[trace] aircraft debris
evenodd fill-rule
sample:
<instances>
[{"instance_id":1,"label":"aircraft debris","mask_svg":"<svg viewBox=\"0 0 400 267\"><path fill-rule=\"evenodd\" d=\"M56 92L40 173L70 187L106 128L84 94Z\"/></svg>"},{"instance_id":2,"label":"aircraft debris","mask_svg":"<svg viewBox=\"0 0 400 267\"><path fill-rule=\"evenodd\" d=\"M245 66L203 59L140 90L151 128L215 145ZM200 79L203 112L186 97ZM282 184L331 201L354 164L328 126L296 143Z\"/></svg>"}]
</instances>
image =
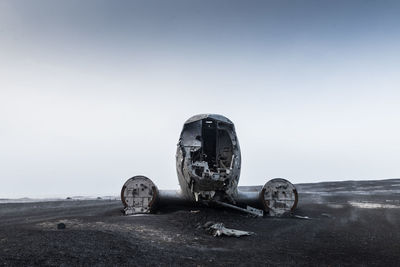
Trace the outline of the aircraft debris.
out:
<instances>
[{"instance_id":1,"label":"aircraft debris","mask_svg":"<svg viewBox=\"0 0 400 267\"><path fill-rule=\"evenodd\" d=\"M255 234L255 233L247 231L238 230L234 229L226 228L223 223L214 223L210 224L210 222L208 222L203 226L206 226L206 230L210 233L215 237L224 235L229 236L241 237L242 236L247 236Z\"/></svg>"},{"instance_id":2,"label":"aircraft debris","mask_svg":"<svg viewBox=\"0 0 400 267\"><path fill-rule=\"evenodd\" d=\"M199 213L201 211L199 210L191 210L190 213Z\"/></svg>"},{"instance_id":3,"label":"aircraft debris","mask_svg":"<svg viewBox=\"0 0 400 267\"><path fill-rule=\"evenodd\" d=\"M311 218L307 216L293 215L294 218L302 219L311 220Z\"/></svg>"},{"instance_id":4,"label":"aircraft debris","mask_svg":"<svg viewBox=\"0 0 400 267\"><path fill-rule=\"evenodd\" d=\"M222 206L230 208L241 211L247 213L248 213L254 216L258 217L262 217L264 214L263 210L257 209L249 206L248 205L246 209L230 204L224 202L218 201L216 201L214 202Z\"/></svg>"},{"instance_id":5,"label":"aircraft debris","mask_svg":"<svg viewBox=\"0 0 400 267\"><path fill-rule=\"evenodd\" d=\"M212 225L216 223L212 221L209 221L205 223L204 224L202 227L206 229L210 227ZM199 225L201 226L201 224Z\"/></svg>"},{"instance_id":6,"label":"aircraft debris","mask_svg":"<svg viewBox=\"0 0 400 267\"><path fill-rule=\"evenodd\" d=\"M221 205L245 212L259 217L263 216L264 212L270 216L282 216L293 213L298 204L298 194L295 186L285 179L281 178L275 178L267 182L261 190L256 192L242 191L238 186L241 168L241 153L239 143L233 122L224 116L216 114L200 114L190 118L184 123L177 146L176 157L176 167L180 190L159 190L152 180L144 176L138 175L127 180L121 191L121 200L124 206L124 210L126 215L154 212L159 206L168 205L172 202L193 204L199 202L204 204L216 202ZM252 208L259 206L264 210Z\"/></svg>"},{"instance_id":7,"label":"aircraft debris","mask_svg":"<svg viewBox=\"0 0 400 267\"><path fill-rule=\"evenodd\" d=\"M263 204L266 211L268 211L269 215L279 217L292 212L297 205L298 199L298 194L296 189L293 184L286 180L282 178L275 178L266 183L262 189L260 193L263 200Z\"/></svg>"},{"instance_id":8,"label":"aircraft debris","mask_svg":"<svg viewBox=\"0 0 400 267\"><path fill-rule=\"evenodd\" d=\"M151 210L156 202L158 193L158 189L152 181L146 177L142 176L135 176L128 180L124 185L121 191L121 199L125 207L125 215L129 215L141 213L150 213Z\"/></svg>"}]
</instances>

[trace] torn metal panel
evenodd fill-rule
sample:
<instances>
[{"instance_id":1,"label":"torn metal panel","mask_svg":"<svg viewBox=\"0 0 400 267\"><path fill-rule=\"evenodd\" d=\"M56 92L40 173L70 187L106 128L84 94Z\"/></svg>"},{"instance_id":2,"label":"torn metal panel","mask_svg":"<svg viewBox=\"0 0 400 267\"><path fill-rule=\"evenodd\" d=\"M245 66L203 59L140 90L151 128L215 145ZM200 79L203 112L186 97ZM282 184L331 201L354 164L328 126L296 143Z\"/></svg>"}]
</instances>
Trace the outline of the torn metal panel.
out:
<instances>
[{"instance_id":1,"label":"torn metal panel","mask_svg":"<svg viewBox=\"0 0 400 267\"><path fill-rule=\"evenodd\" d=\"M226 228L223 223L215 223L208 227L207 229L214 237L218 236L222 236L222 235L239 237L244 236L249 236L254 234L253 232L238 230L234 229Z\"/></svg>"}]
</instances>

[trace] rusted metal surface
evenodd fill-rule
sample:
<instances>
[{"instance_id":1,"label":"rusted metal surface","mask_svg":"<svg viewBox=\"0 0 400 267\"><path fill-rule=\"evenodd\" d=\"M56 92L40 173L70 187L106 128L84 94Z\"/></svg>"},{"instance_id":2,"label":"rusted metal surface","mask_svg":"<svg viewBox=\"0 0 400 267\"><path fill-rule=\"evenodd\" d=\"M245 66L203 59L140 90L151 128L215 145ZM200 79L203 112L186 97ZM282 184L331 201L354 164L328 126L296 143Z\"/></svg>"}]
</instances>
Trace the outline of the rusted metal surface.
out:
<instances>
[{"instance_id":1,"label":"rusted metal surface","mask_svg":"<svg viewBox=\"0 0 400 267\"><path fill-rule=\"evenodd\" d=\"M272 216L280 216L284 214L292 212L296 208L298 200L298 194L296 189L293 184L286 180L282 178L275 178L266 183L260 193L260 197L264 206L265 210Z\"/></svg>"}]
</instances>

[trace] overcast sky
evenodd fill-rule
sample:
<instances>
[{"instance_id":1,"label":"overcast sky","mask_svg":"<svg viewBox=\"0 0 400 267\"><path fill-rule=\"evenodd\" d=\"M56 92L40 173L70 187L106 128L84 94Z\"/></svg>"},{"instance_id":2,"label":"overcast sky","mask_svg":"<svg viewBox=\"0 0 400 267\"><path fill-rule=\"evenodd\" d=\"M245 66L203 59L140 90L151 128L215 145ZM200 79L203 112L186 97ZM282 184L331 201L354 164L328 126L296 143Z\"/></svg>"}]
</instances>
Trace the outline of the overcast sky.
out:
<instances>
[{"instance_id":1,"label":"overcast sky","mask_svg":"<svg viewBox=\"0 0 400 267\"><path fill-rule=\"evenodd\" d=\"M396 1L193 1L70 1L32 1L0 0L0 197L36 197L82 195L117 195L126 179L138 174L149 176L160 189L178 188L175 167L175 149L184 120L198 113L219 113L234 121L242 151L241 185L259 185L274 177L284 177L295 183L354 179L358 180L400 177L400 2Z\"/></svg>"}]
</instances>

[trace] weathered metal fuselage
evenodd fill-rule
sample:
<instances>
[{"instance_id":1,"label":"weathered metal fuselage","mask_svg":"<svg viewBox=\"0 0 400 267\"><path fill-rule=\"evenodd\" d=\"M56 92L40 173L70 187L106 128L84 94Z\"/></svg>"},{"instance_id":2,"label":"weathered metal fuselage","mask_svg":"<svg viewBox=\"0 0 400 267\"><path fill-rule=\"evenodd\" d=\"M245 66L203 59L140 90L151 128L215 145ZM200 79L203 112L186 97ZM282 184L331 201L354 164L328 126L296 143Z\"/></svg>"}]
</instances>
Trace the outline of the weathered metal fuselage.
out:
<instances>
[{"instance_id":1,"label":"weathered metal fuselage","mask_svg":"<svg viewBox=\"0 0 400 267\"><path fill-rule=\"evenodd\" d=\"M239 210L257 216L263 216L264 211L273 216L280 216L293 212L297 205L298 195L295 186L285 179L281 178L270 179L259 191L245 191L238 189L241 166L241 153L234 125L229 119L223 116L214 114L200 114L192 117L186 121L183 127L177 147L176 158L176 165L178 178L181 190L159 190L153 180L141 175L137 175L127 180L121 189L121 200L124 206L125 214L148 213L155 210L158 205L192 203L198 201L210 203ZM253 207L263 208L261 210Z\"/></svg>"},{"instance_id":2,"label":"weathered metal fuselage","mask_svg":"<svg viewBox=\"0 0 400 267\"><path fill-rule=\"evenodd\" d=\"M179 182L183 195L190 200L214 200L234 202L237 192L237 187L240 175L241 159L240 149L234 126L232 122L224 116L212 114L200 114L192 117L186 121L183 127L177 147L176 160L176 165Z\"/></svg>"}]
</instances>

